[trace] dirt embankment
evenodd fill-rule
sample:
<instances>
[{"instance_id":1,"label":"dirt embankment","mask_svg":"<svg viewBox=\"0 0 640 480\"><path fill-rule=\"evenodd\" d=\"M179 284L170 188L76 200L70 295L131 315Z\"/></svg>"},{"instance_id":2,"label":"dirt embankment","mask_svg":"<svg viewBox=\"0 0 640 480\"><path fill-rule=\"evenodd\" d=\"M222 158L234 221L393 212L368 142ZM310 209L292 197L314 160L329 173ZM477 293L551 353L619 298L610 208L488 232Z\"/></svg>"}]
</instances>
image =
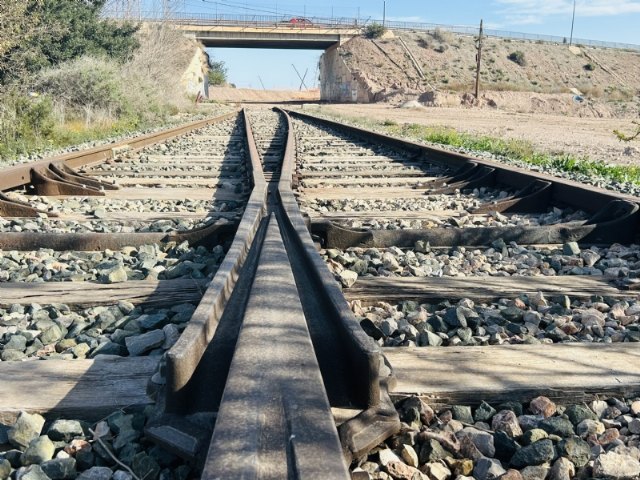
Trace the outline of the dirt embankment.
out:
<instances>
[{"instance_id":1,"label":"dirt embankment","mask_svg":"<svg viewBox=\"0 0 640 480\"><path fill-rule=\"evenodd\" d=\"M582 48L487 37L484 42L481 87L484 94L483 105L521 113L532 112L604 118L639 116L640 108L640 52L609 49ZM441 31L430 32L395 32L395 37L373 40L357 37L342 46L340 54L354 74L367 82L377 101L399 104L408 100L415 100L430 106L469 106L473 101L470 95L475 81L476 53L474 38Z\"/></svg>"},{"instance_id":2,"label":"dirt embankment","mask_svg":"<svg viewBox=\"0 0 640 480\"><path fill-rule=\"evenodd\" d=\"M320 100L320 90L307 90L303 91L283 90L259 90L238 88L226 87L210 87L209 92L209 99L215 101L221 102L244 103L274 103L298 101L315 102Z\"/></svg>"}]
</instances>

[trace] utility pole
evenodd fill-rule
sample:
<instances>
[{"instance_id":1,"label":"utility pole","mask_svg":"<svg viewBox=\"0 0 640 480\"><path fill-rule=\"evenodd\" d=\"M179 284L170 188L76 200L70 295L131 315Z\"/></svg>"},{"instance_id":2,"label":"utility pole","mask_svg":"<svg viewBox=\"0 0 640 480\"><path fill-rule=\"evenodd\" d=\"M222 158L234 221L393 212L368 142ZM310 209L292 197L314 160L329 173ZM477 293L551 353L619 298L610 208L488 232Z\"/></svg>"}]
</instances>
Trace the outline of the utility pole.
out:
<instances>
[{"instance_id":1,"label":"utility pole","mask_svg":"<svg viewBox=\"0 0 640 480\"><path fill-rule=\"evenodd\" d=\"M476 57L477 63L476 79L475 88L475 96L478 101L479 97L480 82L481 62L482 49L483 33L483 19L480 23L479 36L476 42L477 53Z\"/></svg>"},{"instance_id":2,"label":"utility pole","mask_svg":"<svg viewBox=\"0 0 640 480\"><path fill-rule=\"evenodd\" d=\"M260 83L262 86L263 90L267 91L266 90L265 86L260 76L258 76Z\"/></svg>"},{"instance_id":3,"label":"utility pole","mask_svg":"<svg viewBox=\"0 0 640 480\"><path fill-rule=\"evenodd\" d=\"M384 0L383 3L383 28L386 24L386 0Z\"/></svg>"},{"instance_id":4,"label":"utility pole","mask_svg":"<svg viewBox=\"0 0 640 480\"><path fill-rule=\"evenodd\" d=\"M570 41L569 45L571 46L572 44L574 28L575 21L576 5L576 0L574 0L573 10L572 23L571 30Z\"/></svg>"}]
</instances>

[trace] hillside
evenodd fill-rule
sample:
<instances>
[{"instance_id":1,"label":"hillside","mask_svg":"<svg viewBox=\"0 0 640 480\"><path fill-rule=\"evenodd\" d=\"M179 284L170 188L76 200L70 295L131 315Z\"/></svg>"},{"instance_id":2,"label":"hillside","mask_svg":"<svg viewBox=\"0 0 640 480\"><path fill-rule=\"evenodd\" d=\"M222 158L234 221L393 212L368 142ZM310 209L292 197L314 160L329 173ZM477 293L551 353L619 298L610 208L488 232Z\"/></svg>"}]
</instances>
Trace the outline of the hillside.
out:
<instances>
[{"instance_id":1,"label":"hillside","mask_svg":"<svg viewBox=\"0 0 640 480\"><path fill-rule=\"evenodd\" d=\"M572 89L580 90L586 100L578 110L584 109L584 114L590 116L637 116L640 90L640 52L580 47L485 37L483 53L482 92L527 92L527 99L536 93L539 104L566 103L568 109L574 103ZM461 93L472 92L475 79L475 58L476 52L474 38L437 30L433 32L397 32L384 38L373 40L357 37L340 47L340 55L357 78L366 83L374 101L400 102L412 99L441 104L460 103ZM422 79L404 46L403 41L425 74ZM522 52L523 66L509 59L514 52ZM520 98L518 94L510 95L501 94L495 98ZM493 102L492 94L485 94L485 101ZM453 100L446 92L455 92ZM551 111L564 109L556 105ZM439 91L435 96L426 92Z\"/></svg>"}]
</instances>

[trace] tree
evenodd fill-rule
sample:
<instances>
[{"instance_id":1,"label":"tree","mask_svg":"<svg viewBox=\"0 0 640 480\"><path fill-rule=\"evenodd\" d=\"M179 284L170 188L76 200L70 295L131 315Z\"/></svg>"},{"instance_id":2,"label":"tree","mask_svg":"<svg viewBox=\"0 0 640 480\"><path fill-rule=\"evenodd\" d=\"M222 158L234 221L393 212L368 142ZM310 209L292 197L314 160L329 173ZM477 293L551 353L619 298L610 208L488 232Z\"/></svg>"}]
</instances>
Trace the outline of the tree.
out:
<instances>
[{"instance_id":1,"label":"tree","mask_svg":"<svg viewBox=\"0 0 640 480\"><path fill-rule=\"evenodd\" d=\"M27 28L38 33L21 39L17 42L5 41L2 46L4 50L0 64L0 82L4 83L21 77L23 72L32 72L86 55L104 55L120 60L127 60L138 45L134 35L138 27L129 23L117 23L99 18L106 0L26 0L22 2L2 2L2 8L11 12L18 28ZM19 7L3 5L6 3L23 4ZM0 26L0 36L5 37Z\"/></svg>"},{"instance_id":2,"label":"tree","mask_svg":"<svg viewBox=\"0 0 640 480\"><path fill-rule=\"evenodd\" d=\"M208 73L209 84L213 86L218 86L223 85L227 83L227 78L228 70L224 61L216 61L209 58L209 67L210 69Z\"/></svg>"},{"instance_id":3,"label":"tree","mask_svg":"<svg viewBox=\"0 0 640 480\"><path fill-rule=\"evenodd\" d=\"M0 72L4 72L8 67L11 52L24 41L31 41L39 23L36 18L30 18L26 15L28 2L10 1L4 1L0 3ZM0 81L3 76L0 73Z\"/></svg>"}]
</instances>

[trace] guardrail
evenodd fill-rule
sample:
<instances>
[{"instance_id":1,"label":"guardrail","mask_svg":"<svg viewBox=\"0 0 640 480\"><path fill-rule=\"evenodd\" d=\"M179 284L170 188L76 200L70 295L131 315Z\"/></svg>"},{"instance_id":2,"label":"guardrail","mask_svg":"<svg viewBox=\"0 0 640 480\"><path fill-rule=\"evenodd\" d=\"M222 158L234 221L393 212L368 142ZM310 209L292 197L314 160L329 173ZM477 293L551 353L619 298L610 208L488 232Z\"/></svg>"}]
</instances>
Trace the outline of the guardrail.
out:
<instances>
[{"instance_id":1,"label":"guardrail","mask_svg":"<svg viewBox=\"0 0 640 480\"><path fill-rule=\"evenodd\" d=\"M197 13L171 13L168 19L171 23L184 24L234 26L263 26L288 28L309 28L316 26L327 28L359 29L373 23L383 24L381 20L363 19L351 17L293 17L289 15L240 15ZM425 32L433 31L437 29L463 35L475 36L479 35L479 28L474 26L436 24L431 23L385 21L385 27L394 30ZM548 43L565 44L570 40L566 37L489 29L484 29L484 36ZM572 43L576 45L604 48L610 48L640 51L640 45L624 43L574 38ZM136 21L160 21L167 20L160 13L143 12L133 16ZM112 18L123 18L116 12L105 12L105 16Z\"/></svg>"}]
</instances>

